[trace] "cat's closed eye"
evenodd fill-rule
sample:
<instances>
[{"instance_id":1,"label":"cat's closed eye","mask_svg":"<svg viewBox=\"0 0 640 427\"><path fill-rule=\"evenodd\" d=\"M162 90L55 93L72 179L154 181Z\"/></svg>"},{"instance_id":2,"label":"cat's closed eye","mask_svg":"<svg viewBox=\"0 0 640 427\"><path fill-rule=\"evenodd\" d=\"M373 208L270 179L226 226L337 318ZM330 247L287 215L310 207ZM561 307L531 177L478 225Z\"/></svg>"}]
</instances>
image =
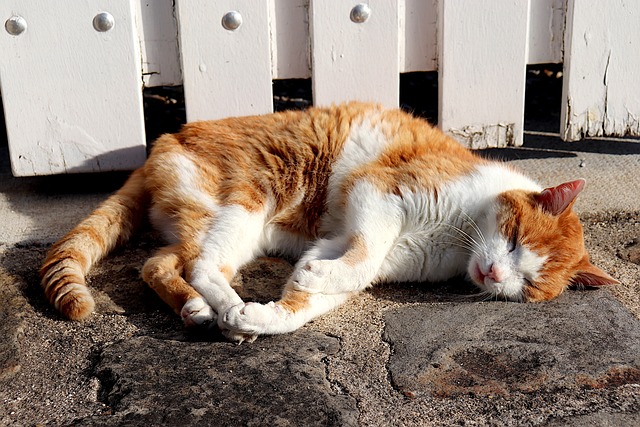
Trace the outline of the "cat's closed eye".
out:
<instances>
[{"instance_id":1,"label":"cat's closed eye","mask_svg":"<svg viewBox=\"0 0 640 427\"><path fill-rule=\"evenodd\" d=\"M511 234L509 241L509 245L508 249L510 253L514 252L517 248L518 244L518 231L515 227Z\"/></svg>"}]
</instances>

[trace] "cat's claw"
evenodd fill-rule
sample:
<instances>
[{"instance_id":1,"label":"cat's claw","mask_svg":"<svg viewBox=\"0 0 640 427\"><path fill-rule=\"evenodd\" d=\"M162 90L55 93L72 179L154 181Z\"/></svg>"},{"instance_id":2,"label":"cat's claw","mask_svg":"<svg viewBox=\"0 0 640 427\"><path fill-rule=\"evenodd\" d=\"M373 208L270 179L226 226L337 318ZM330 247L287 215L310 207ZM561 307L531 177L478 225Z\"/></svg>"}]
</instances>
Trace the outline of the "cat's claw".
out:
<instances>
[{"instance_id":1,"label":"cat's claw","mask_svg":"<svg viewBox=\"0 0 640 427\"><path fill-rule=\"evenodd\" d=\"M181 317L186 327L207 327L215 323L217 316L214 310L207 304L203 298L192 298L186 302L181 311Z\"/></svg>"},{"instance_id":2,"label":"cat's claw","mask_svg":"<svg viewBox=\"0 0 640 427\"><path fill-rule=\"evenodd\" d=\"M236 332L228 329L222 329L221 332L229 341L236 342L238 345L244 343L242 342L250 343L254 342L258 336L257 334L249 334Z\"/></svg>"}]
</instances>

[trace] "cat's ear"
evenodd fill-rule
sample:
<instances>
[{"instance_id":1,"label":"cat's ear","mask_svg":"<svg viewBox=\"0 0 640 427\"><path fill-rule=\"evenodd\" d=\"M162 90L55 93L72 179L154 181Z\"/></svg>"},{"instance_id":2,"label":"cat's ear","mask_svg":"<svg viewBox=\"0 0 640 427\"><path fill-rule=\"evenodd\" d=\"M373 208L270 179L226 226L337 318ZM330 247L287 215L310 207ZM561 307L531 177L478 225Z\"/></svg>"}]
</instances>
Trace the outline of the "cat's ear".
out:
<instances>
[{"instance_id":1,"label":"cat's ear","mask_svg":"<svg viewBox=\"0 0 640 427\"><path fill-rule=\"evenodd\" d=\"M572 283L596 287L621 284L620 282L602 270L587 261L578 271L571 280Z\"/></svg>"},{"instance_id":2,"label":"cat's ear","mask_svg":"<svg viewBox=\"0 0 640 427\"><path fill-rule=\"evenodd\" d=\"M559 215L567 209L573 202L577 196L582 190L586 182L584 179L579 179L574 181L564 183L554 187L544 189L543 191L535 196L536 201L541 205L544 211L553 215Z\"/></svg>"}]
</instances>

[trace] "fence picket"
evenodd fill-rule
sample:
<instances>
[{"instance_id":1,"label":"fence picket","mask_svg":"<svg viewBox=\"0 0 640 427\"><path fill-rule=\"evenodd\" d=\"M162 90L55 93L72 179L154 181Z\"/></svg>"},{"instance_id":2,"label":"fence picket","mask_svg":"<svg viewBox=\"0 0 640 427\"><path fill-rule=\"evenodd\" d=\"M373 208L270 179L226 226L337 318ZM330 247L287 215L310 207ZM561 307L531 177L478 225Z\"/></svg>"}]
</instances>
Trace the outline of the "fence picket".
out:
<instances>
[{"instance_id":1,"label":"fence picket","mask_svg":"<svg viewBox=\"0 0 640 427\"><path fill-rule=\"evenodd\" d=\"M0 3L0 16L7 20L12 16L21 16L27 29L16 35L9 32L6 25L0 29L0 78L13 175L22 176L77 172L90 172L133 169L143 163L146 155L141 87L141 70L139 44L134 26L134 8L131 0L102 0L91 2L75 2L73 7L61 7L61 3L42 0L5 0ZM113 17L113 27L105 31L97 31L92 23L98 12L107 12Z\"/></svg>"},{"instance_id":2,"label":"fence picket","mask_svg":"<svg viewBox=\"0 0 640 427\"><path fill-rule=\"evenodd\" d=\"M640 12L640 3L618 0L610 0L605 8L582 7L583 3L570 0L568 3L565 42L565 53L562 109L561 114L561 134L565 140L573 141L588 136L640 134L640 81L637 70L640 66L640 33L638 29Z\"/></svg>"},{"instance_id":3,"label":"fence picket","mask_svg":"<svg viewBox=\"0 0 640 427\"><path fill-rule=\"evenodd\" d=\"M371 0L366 3L370 11L368 19L361 23L353 22L350 18L351 11L357 3L340 0L311 0L309 16L312 51L312 75L314 104L323 105L349 100L376 101L390 107L396 107L399 102L398 21L398 0Z\"/></svg>"},{"instance_id":4,"label":"fence picket","mask_svg":"<svg viewBox=\"0 0 640 427\"><path fill-rule=\"evenodd\" d=\"M522 144L528 29L529 1L483 0L460 0L452 2L441 0L439 18L439 126L467 145L476 148Z\"/></svg>"},{"instance_id":5,"label":"fence picket","mask_svg":"<svg viewBox=\"0 0 640 427\"><path fill-rule=\"evenodd\" d=\"M272 80L269 26L269 3L264 0L178 0L177 4L185 100L188 121L220 118L224 117L267 113L272 111L273 107L271 84ZM222 22L225 14L236 11L241 18L241 25L235 29L224 29Z\"/></svg>"}]
</instances>

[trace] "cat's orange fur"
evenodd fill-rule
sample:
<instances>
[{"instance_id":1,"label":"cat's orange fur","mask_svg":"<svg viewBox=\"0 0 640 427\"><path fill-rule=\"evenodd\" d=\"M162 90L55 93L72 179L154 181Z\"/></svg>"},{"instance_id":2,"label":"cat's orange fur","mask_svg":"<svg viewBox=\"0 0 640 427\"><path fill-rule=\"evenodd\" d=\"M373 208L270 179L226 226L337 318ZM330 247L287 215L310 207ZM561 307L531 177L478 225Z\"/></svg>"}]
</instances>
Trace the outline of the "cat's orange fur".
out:
<instances>
[{"instance_id":1,"label":"cat's orange fur","mask_svg":"<svg viewBox=\"0 0 640 427\"><path fill-rule=\"evenodd\" d=\"M92 265L117 245L127 240L148 212L172 242L149 259L143 269L143 279L179 314L186 302L200 296L191 285L195 265L204 248L202 237L219 219L213 206L237 206L249 213L264 214L266 224L310 242L331 235L324 222L331 202L343 210L358 184L365 182L400 201L417 193L424 194L436 203L448 194L441 194L445 184L474 173L478 167L490 164L425 122L398 110L385 110L375 105L352 103L328 108L187 124L179 134L162 136L157 140L145 165L133 173L123 187L51 248L40 271L46 296L63 315L71 319L85 319L94 309L93 300L85 284L85 277ZM616 281L589 263L578 219L570 208L550 216L539 204L537 192L514 190L502 193L498 199L502 209L514 213L504 216L500 229L505 236L514 236L517 241L549 259L538 280L526 289L524 300L541 301L556 297L569 283L585 277L587 283L599 285ZM357 165L342 178L335 202L329 200L329 181L354 127L364 124L378 130L388 144L370 161ZM290 313L308 309L320 296L303 290L293 278L286 285L277 306ZM348 238L341 260L350 267L361 265L375 252L364 234L354 231ZM231 281L240 265L222 263L213 267L225 281ZM310 264L300 266L302 274L312 268Z\"/></svg>"}]
</instances>

